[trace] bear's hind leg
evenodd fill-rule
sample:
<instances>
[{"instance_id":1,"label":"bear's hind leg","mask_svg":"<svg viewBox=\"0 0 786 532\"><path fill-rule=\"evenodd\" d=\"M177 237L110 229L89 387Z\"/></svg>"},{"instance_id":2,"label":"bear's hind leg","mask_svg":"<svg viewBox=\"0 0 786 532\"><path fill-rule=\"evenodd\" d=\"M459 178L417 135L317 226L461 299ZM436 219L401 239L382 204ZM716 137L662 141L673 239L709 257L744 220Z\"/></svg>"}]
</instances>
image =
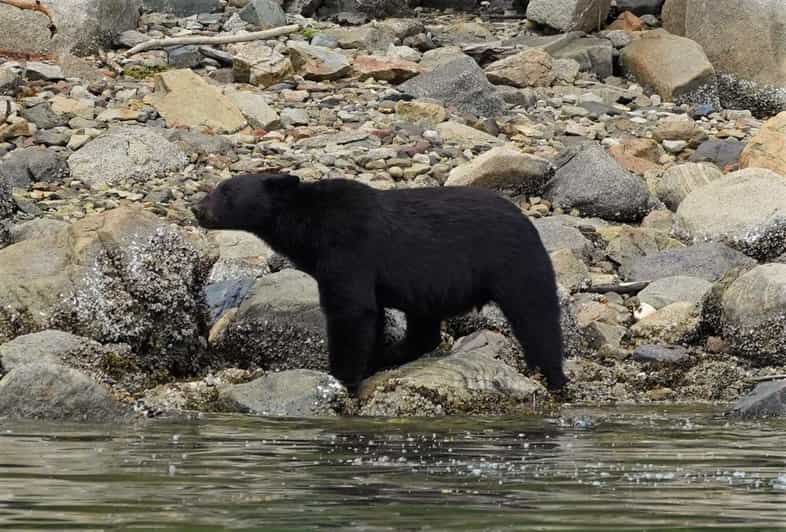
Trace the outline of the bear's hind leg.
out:
<instances>
[{"instance_id":1,"label":"bear's hind leg","mask_svg":"<svg viewBox=\"0 0 786 532\"><path fill-rule=\"evenodd\" d=\"M514 334L524 350L527 364L530 369L539 368L545 377L550 390L560 390L568 381L562 369L563 351L559 304L556 287L540 287L528 290L520 288L516 289L499 290L494 300L499 306L510 324Z\"/></svg>"}]
</instances>

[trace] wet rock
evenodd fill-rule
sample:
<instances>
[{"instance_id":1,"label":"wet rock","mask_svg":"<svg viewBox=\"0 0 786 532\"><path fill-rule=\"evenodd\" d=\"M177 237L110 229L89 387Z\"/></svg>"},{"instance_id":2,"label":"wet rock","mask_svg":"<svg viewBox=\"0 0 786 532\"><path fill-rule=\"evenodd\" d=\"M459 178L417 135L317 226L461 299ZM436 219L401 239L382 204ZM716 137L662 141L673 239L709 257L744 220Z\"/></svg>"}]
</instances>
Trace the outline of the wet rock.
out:
<instances>
[{"instance_id":1,"label":"wet rock","mask_svg":"<svg viewBox=\"0 0 786 532\"><path fill-rule=\"evenodd\" d=\"M438 358L424 358L391 371L379 373L364 382L359 392L362 402L361 415L401 416L406 415L430 416L462 413L489 414L526 409L527 403L544 393L542 386L518 373L514 368L497 359L500 352L511 349L510 342L501 335L488 331L483 331L459 340L450 355Z\"/></svg>"},{"instance_id":2,"label":"wet rock","mask_svg":"<svg viewBox=\"0 0 786 532\"><path fill-rule=\"evenodd\" d=\"M689 351L684 347L680 346L658 345L646 344L637 347L634 351L632 356L633 360L640 362L655 363L667 363L671 364L680 362L689 357Z\"/></svg>"},{"instance_id":3,"label":"wet rock","mask_svg":"<svg viewBox=\"0 0 786 532\"><path fill-rule=\"evenodd\" d=\"M246 120L235 104L221 93L219 89L209 84L202 78L189 69L164 72L156 77L156 92L146 97L145 102L155 107L170 128L179 127L205 128L219 132L233 133L246 126ZM211 105L204 105L209 101Z\"/></svg>"},{"instance_id":4,"label":"wet rock","mask_svg":"<svg viewBox=\"0 0 786 532\"><path fill-rule=\"evenodd\" d=\"M682 275L701 278L713 282L719 280L723 275L737 267L749 267L755 264L754 260L735 250L721 243L701 243L688 247L669 250L636 258L632 262L630 272L627 278L634 281L642 281L653 280Z\"/></svg>"},{"instance_id":5,"label":"wet rock","mask_svg":"<svg viewBox=\"0 0 786 532\"><path fill-rule=\"evenodd\" d=\"M496 92L483 71L472 58L465 56L435 67L431 72L421 74L409 80L398 86L398 90L415 98L428 98L435 99L447 106L454 107L461 112L466 112L485 117L498 115L505 110L505 102Z\"/></svg>"},{"instance_id":6,"label":"wet rock","mask_svg":"<svg viewBox=\"0 0 786 532\"><path fill-rule=\"evenodd\" d=\"M254 282L254 278L244 278L242 277L212 282L206 286L204 291L206 304L209 310L211 327L226 313L238 307L253 286ZM211 329L211 334L215 333Z\"/></svg>"},{"instance_id":7,"label":"wet rock","mask_svg":"<svg viewBox=\"0 0 786 532\"><path fill-rule=\"evenodd\" d=\"M731 408L730 413L735 416L746 418L781 417L786 416L786 380L773 380L758 384L754 389L745 396L739 399Z\"/></svg>"},{"instance_id":8,"label":"wet rock","mask_svg":"<svg viewBox=\"0 0 786 532\"><path fill-rule=\"evenodd\" d=\"M60 365L36 363L19 366L7 373L0 381L0 416L15 419L31 419L52 421L121 422L128 418L129 412L110 395L107 389L79 371Z\"/></svg>"},{"instance_id":9,"label":"wet rock","mask_svg":"<svg viewBox=\"0 0 786 532\"><path fill-rule=\"evenodd\" d=\"M194 372L200 367L206 326L206 318L201 289L213 260L204 242L164 223L154 215L137 208L120 208L108 212L84 218L63 232L19 242L0 251L0 260L5 266L0 275L4 289L0 294L0 339L7 340L26 333L55 328L104 342L129 344L138 355L140 364L149 370L161 369L176 375Z\"/></svg>"},{"instance_id":10,"label":"wet rock","mask_svg":"<svg viewBox=\"0 0 786 532\"><path fill-rule=\"evenodd\" d=\"M142 0L143 7L148 11L160 13L171 13L178 17L187 17L204 13L211 13L219 11L221 7L221 0Z\"/></svg>"},{"instance_id":11,"label":"wet rock","mask_svg":"<svg viewBox=\"0 0 786 532\"><path fill-rule=\"evenodd\" d=\"M387 81L394 84L397 84L407 80L419 74L422 70L418 64L407 60L390 57L380 56L362 55L354 58L352 62L352 68L362 81L369 78Z\"/></svg>"},{"instance_id":12,"label":"wet rock","mask_svg":"<svg viewBox=\"0 0 786 532\"><path fill-rule=\"evenodd\" d=\"M769 170L751 168L732 173L692 192L683 200L677 211L676 226L680 234L697 242L709 240L723 242L754 258L763 259L775 257L786 251L786 177L774 173Z\"/></svg>"},{"instance_id":13,"label":"wet rock","mask_svg":"<svg viewBox=\"0 0 786 532\"><path fill-rule=\"evenodd\" d=\"M567 32L577 30L589 32L601 29L609 13L611 0L529 0L526 14L528 20L549 26L562 32Z\"/></svg>"},{"instance_id":14,"label":"wet rock","mask_svg":"<svg viewBox=\"0 0 786 532\"><path fill-rule=\"evenodd\" d=\"M513 190L529 195L536 195L541 193L543 186L549 177L550 165L548 161L525 154L512 147L495 147L469 162L453 169L444 185L451 186L471 186L495 189Z\"/></svg>"},{"instance_id":15,"label":"wet rock","mask_svg":"<svg viewBox=\"0 0 786 532\"><path fill-rule=\"evenodd\" d=\"M712 288L712 283L706 280L697 277L681 276L675 276L673 277L664 277L654 281L638 294L639 301L649 305L656 309L659 309L676 302L689 302L697 304L700 303Z\"/></svg>"},{"instance_id":16,"label":"wet rock","mask_svg":"<svg viewBox=\"0 0 786 532\"><path fill-rule=\"evenodd\" d=\"M78 151L69 157L68 162L72 176L91 186L103 184L114 184L124 180L145 179L171 172L180 170L187 165L187 157L178 148L154 128L133 126L125 126L111 129L102 135L89 142Z\"/></svg>"},{"instance_id":17,"label":"wet rock","mask_svg":"<svg viewBox=\"0 0 786 532\"><path fill-rule=\"evenodd\" d=\"M305 273L295 270L287 269L258 279L239 308L237 315L218 342L217 348L231 362L246 368L253 365L266 369L277 370L304 368L322 370L327 370L326 324L319 303L317 282Z\"/></svg>"},{"instance_id":18,"label":"wet rock","mask_svg":"<svg viewBox=\"0 0 786 532\"><path fill-rule=\"evenodd\" d=\"M723 170L734 169L738 168L741 153L746 145L741 142L732 138L727 139L709 139L702 143L691 156L689 160L692 162L711 162Z\"/></svg>"},{"instance_id":19,"label":"wet rock","mask_svg":"<svg viewBox=\"0 0 786 532\"><path fill-rule=\"evenodd\" d=\"M744 148L740 156L740 168L756 167L768 169L786 177L786 112L783 112L766 121L760 130Z\"/></svg>"},{"instance_id":20,"label":"wet rock","mask_svg":"<svg viewBox=\"0 0 786 532\"><path fill-rule=\"evenodd\" d=\"M300 42L289 42L288 47L291 61L296 71L300 72L306 79L315 80L334 80L347 76L351 71L351 64L346 56L338 52L325 48L310 45Z\"/></svg>"},{"instance_id":21,"label":"wet rock","mask_svg":"<svg viewBox=\"0 0 786 532\"><path fill-rule=\"evenodd\" d=\"M233 66L233 73L236 82L245 83L266 87L282 82L293 74L293 67L289 58L261 42L241 43L234 45L229 49L234 53Z\"/></svg>"},{"instance_id":22,"label":"wet rock","mask_svg":"<svg viewBox=\"0 0 786 532\"><path fill-rule=\"evenodd\" d=\"M271 373L247 383L226 386L219 390L219 401L224 409L267 416L300 417L311 417L334 416L341 412L348 397L347 391L341 383L329 374L312 370L301 369Z\"/></svg>"},{"instance_id":23,"label":"wet rock","mask_svg":"<svg viewBox=\"0 0 786 532\"><path fill-rule=\"evenodd\" d=\"M756 114L773 115L786 109L786 66L779 59L786 51L786 44L781 37L781 29L786 22L786 11L781 3L768 0L719 0L712 2L697 2L689 0L669 0L664 7L663 16L664 27L669 31L696 41L704 50L721 78L721 99L724 107L752 109ZM731 51L728 46L729 42L742 43Z\"/></svg>"},{"instance_id":24,"label":"wet rock","mask_svg":"<svg viewBox=\"0 0 786 532\"><path fill-rule=\"evenodd\" d=\"M33 182L47 182L58 181L69 175L69 168L64 158L57 152L51 149L39 146L32 147L14 150L4 158L0 160L0 180L4 179L13 186L17 187L26 188Z\"/></svg>"},{"instance_id":25,"label":"wet rock","mask_svg":"<svg viewBox=\"0 0 786 532\"><path fill-rule=\"evenodd\" d=\"M530 87L546 87L551 85L556 77L553 68L552 58L547 52L537 49L530 49L507 57L494 62L485 67L485 71L488 78L491 83L507 85L519 88Z\"/></svg>"},{"instance_id":26,"label":"wet rock","mask_svg":"<svg viewBox=\"0 0 786 532\"><path fill-rule=\"evenodd\" d=\"M88 339L58 330L46 330L39 332L20 336L10 341L0 345L0 369L6 373L17 367L27 364L62 364L65 357L83 348Z\"/></svg>"},{"instance_id":27,"label":"wet rock","mask_svg":"<svg viewBox=\"0 0 786 532\"><path fill-rule=\"evenodd\" d=\"M247 91L237 90L230 87L224 88L224 95L228 97L241 112L248 122L250 126L267 130L275 129L280 126L280 118L278 114L269 104L265 96L258 93Z\"/></svg>"},{"instance_id":28,"label":"wet rock","mask_svg":"<svg viewBox=\"0 0 786 532\"><path fill-rule=\"evenodd\" d=\"M142 0L65 0L47 6L52 13L55 25L58 30L53 38L50 34L47 18L40 14L6 5L0 5L0 48L20 51L25 50L38 52L67 51L78 54L95 52L100 47L112 42L112 37L126 30L136 29Z\"/></svg>"},{"instance_id":29,"label":"wet rock","mask_svg":"<svg viewBox=\"0 0 786 532\"><path fill-rule=\"evenodd\" d=\"M723 337L729 341L734 352L758 364L767 365L777 365L786 363L786 353L783 348L786 343L786 264L761 264L737 278L722 296L722 325Z\"/></svg>"},{"instance_id":30,"label":"wet rock","mask_svg":"<svg viewBox=\"0 0 786 532\"><path fill-rule=\"evenodd\" d=\"M656 192L659 199L664 202L669 209L676 211L683 199L690 193L723 177L723 173L710 163L685 163L671 167L665 171L663 176L656 186Z\"/></svg>"},{"instance_id":31,"label":"wet rock","mask_svg":"<svg viewBox=\"0 0 786 532\"><path fill-rule=\"evenodd\" d=\"M554 177L546 186L545 196L556 206L566 209L577 209L583 216L595 216L605 219L619 221L638 221L649 211L649 194L645 183L639 178L625 171L600 146L589 144L580 148L572 159L556 171Z\"/></svg>"},{"instance_id":32,"label":"wet rock","mask_svg":"<svg viewBox=\"0 0 786 532\"><path fill-rule=\"evenodd\" d=\"M696 104L713 103L717 101L717 88L714 68L705 55L700 45L688 39L657 30L645 33L641 37L622 50L620 58L623 66L640 84L653 89L666 101L687 102Z\"/></svg>"},{"instance_id":33,"label":"wet rock","mask_svg":"<svg viewBox=\"0 0 786 532\"><path fill-rule=\"evenodd\" d=\"M250 0L239 12L240 17L247 22L262 29L277 27L286 25L286 16L280 2L273 0Z\"/></svg>"}]
</instances>

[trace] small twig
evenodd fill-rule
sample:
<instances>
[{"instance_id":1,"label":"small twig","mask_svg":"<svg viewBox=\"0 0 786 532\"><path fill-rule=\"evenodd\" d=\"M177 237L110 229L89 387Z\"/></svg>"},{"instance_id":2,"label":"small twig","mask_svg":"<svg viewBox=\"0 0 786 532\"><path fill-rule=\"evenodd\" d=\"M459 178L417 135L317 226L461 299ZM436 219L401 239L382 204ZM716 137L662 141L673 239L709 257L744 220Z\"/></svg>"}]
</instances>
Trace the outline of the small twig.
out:
<instances>
[{"instance_id":1,"label":"small twig","mask_svg":"<svg viewBox=\"0 0 786 532\"><path fill-rule=\"evenodd\" d=\"M165 48L173 46L177 46L201 44L213 44L213 45L234 43L273 38L295 32L301 29L300 24L295 24L262 31L238 35L220 36L196 36L156 39L144 42L126 51L123 56L128 57L137 53L148 50Z\"/></svg>"},{"instance_id":2,"label":"small twig","mask_svg":"<svg viewBox=\"0 0 786 532\"><path fill-rule=\"evenodd\" d=\"M29 10L39 12L45 15L49 20L48 28L50 32L50 38L56 34L57 30L52 14L46 6L42 4L40 0L0 0L0 4L5 4L24 10Z\"/></svg>"},{"instance_id":3,"label":"small twig","mask_svg":"<svg viewBox=\"0 0 786 532\"><path fill-rule=\"evenodd\" d=\"M614 284L605 284L592 286L580 291L587 293L601 293L614 292L620 294L634 294L639 292L648 286L652 281L639 281L637 282L633 282Z\"/></svg>"}]
</instances>

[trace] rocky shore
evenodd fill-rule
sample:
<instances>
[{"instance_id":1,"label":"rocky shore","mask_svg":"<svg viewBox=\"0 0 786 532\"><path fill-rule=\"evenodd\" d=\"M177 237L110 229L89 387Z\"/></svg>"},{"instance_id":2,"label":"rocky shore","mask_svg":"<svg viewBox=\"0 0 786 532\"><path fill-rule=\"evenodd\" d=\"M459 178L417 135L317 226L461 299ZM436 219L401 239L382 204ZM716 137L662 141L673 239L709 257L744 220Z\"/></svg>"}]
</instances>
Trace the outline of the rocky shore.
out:
<instances>
[{"instance_id":1,"label":"rocky shore","mask_svg":"<svg viewBox=\"0 0 786 532\"><path fill-rule=\"evenodd\" d=\"M739 402L729 410L740 415L786 415L786 172L786 70L777 62L786 44L772 35L786 20L786 5L759 0L685 0L466 1L344 0L70 0L67 6L51 5L57 33L50 39L46 16L0 4L0 416L69 420L124 420L188 411L242 412L284 416L500 414L558 409L561 402ZM188 207L215 184L235 173L280 168L308 180L352 178L381 189L432 186L475 186L498 190L533 219L558 271L570 386L563 398L549 397L538 376L527 372L501 313L493 306L445 323L442 348L417 362L369 378L354 399L328 374L324 323L315 282L249 234L198 229ZM271 39L213 45L209 39L286 26L297 27ZM130 48L155 38L205 37L205 43L127 52ZM405 319L389 311L389 340L402 337ZM730 52L721 44L731 39L742 44Z\"/></svg>"}]
</instances>

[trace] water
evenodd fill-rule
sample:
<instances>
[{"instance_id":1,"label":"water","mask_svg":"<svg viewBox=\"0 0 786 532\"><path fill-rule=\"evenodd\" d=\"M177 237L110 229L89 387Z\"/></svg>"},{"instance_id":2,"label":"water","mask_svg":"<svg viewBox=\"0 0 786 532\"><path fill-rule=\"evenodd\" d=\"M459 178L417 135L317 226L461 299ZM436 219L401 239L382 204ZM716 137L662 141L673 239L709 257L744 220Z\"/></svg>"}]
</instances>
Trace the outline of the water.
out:
<instances>
[{"instance_id":1,"label":"water","mask_svg":"<svg viewBox=\"0 0 786 532\"><path fill-rule=\"evenodd\" d=\"M0 422L0 528L18 530L77 530L148 529L187 530L251 529L275 531L294 530L603 530L772 530L786 527L786 421L731 423L709 410L649 407L638 409L576 409L563 412L563 418L401 420L397 419L277 420L236 416L207 416L195 422L149 422L133 428L123 427Z\"/></svg>"}]
</instances>

